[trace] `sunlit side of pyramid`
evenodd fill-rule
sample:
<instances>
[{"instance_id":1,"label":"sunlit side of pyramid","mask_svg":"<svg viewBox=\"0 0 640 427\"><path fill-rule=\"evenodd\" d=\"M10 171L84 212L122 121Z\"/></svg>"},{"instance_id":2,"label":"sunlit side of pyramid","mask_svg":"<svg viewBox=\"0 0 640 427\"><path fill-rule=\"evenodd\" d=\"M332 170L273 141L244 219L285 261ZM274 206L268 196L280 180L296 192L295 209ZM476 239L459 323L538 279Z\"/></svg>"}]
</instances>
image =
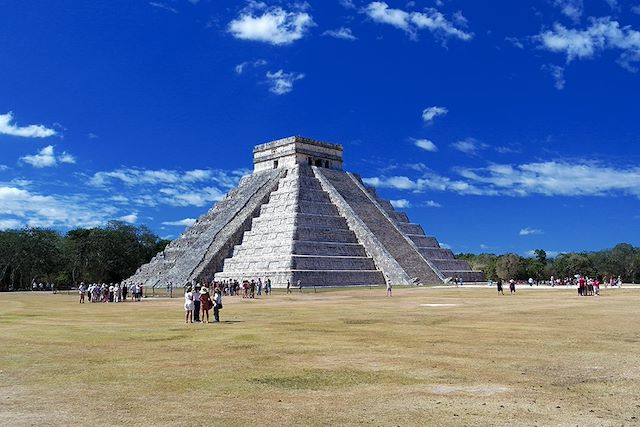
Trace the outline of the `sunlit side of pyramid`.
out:
<instances>
[{"instance_id":1,"label":"sunlit side of pyramid","mask_svg":"<svg viewBox=\"0 0 640 427\"><path fill-rule=\"evenodd\" d=\"M358 175L342 171L343 147L300 137L290 137L254 147L254 172L241 180L239 185L147 264L143 265L128 281L161 287L170 282L177 286L189 281L270 278L273 286L282 287L289 281L294 285L299 279L304 286L352 286L419 283L426 284L442 282L451 277L460 277L467 281L484 281L483 273L471 270L466 261L456 260L450 250L440 247L435 237L427 236L420 225L411 223L406 214L396 211L389 202L378 197L373 189L365 186Z\"/></svg>"}]
</instances>

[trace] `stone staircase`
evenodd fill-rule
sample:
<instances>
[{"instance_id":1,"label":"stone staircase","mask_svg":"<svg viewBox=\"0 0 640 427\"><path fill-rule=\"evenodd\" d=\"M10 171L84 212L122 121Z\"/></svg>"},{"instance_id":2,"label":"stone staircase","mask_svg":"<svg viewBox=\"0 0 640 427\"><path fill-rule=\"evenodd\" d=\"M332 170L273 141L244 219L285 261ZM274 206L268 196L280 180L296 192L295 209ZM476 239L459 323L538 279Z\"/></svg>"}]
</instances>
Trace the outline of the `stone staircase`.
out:
<instances>
[{"instance_id":1,"label":"stone staircase","mask_svg":"<svg viewBox=\"0 0 640 427\"><path fill-rule=\"evenodd\" d=\"M224 199L220 201L177 239L173 241L147 264L143 265L127 282L142 284L146 287L165 287L170 281L175 286L182 286L186 281L211 276L222 267L222 262L229 254L235 243L239 242L245 230L249 228L253 219L259 212L261 207L268 199L269 195L276 187L280 178L286 174L286 170L267 170L243 178L238 187L229 192Z\"/></svg>"},{"instance_id":2,"label":"stone staircase","mask_svg":"<svg viewBox=\"0 0 640 427\"><path fill-rule=\"evenodd\" d=\"M473 271L468 263L463 260L456 260L453 252L449 249L440 247L436 238L431 236L426 236L422 228L419 224L410 223L408 216L404 213L396 211L389 201L379 198L374 188L367 187L367 191L374 197L381 207L390 217L394 218L400 230L415 243L423 257L446 278L459 277L468 282L484 281L485 277L483 273L478 271Z\"/></svg>"},{"instance_id":3,"label":"stone staircase","mask_svg":"<svg viewBox=\"0 0 640 427\"><path fill-rule=\"evenodd\" d=\"M286 177L281 178L277 190L270 194L269 202L261 207L260 216L253 221L251 229L245 232L241 244L236 246L231 257L225 260L222 271L215 274L215 280L270 279L273 287L285 287L288 279L293 287L300 279L302 286L338 286L381 285L385 283L385 279L354 234L320 185L310 166L298 165L290 169Z\"/></svg>"}]
</instances>

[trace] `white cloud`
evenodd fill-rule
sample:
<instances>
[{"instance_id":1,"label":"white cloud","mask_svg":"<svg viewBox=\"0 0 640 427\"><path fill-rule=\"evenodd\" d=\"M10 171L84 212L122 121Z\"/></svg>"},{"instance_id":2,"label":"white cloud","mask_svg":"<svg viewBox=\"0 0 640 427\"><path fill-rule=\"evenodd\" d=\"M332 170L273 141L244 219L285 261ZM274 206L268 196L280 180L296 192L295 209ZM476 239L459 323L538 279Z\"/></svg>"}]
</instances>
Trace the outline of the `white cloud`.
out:
<instances>
[{"instance_id":1,"label":"white cloud","mask_svg":"<svg viewBox=\"0 0 640 427\"><path fill-rule=\"evenodd\" d=\"M160 2L155 2L151 1L153 2L149 2L149 5L155 8L164 10L172 13L177 14L178 12L176 9L164 3Z\"/></svg>"},{"instance_id":2,"label":"white cloud","mask_svg":"<svg viewBox=\"0 0 640 427\"><path fill-rule=\"evenodd\" d=\"M543 234L542 230L528 227L527 227L520 230L519 233L520 236L537 235Z\"/></svg>"},{"instance_id":3,"label":"white cloud","mask_svg":"<svg viewBox=\"0 0 640 427\"><path fill-rule=\"evenodd\" d=\"M542 70L547 72L554 80L554 87L559 90L563 90L565 86L564 68L560 66L550 64L548 65L543 65Z\"/></svg>"},{"instance_id":4,"label":"white cloud","mask_svg":"<svg viewBox=\"0 0 640 427\"><path fill-rule=\"evenodd\" d=\"M259 60L251 61L246 61L239 64L234 67L236 74L240 75L244 73L245 69L249 66L255 68L266 65L268 63L266 60L262 59L257 59Z\"/></svg>"},{"instance_id":5,"label":"white cloud","mask_svg":"<svg viewBox=\"0 0 640 427\"><path fill-rule=\"evenodd\" d=\"M3 230L14 229L18 229L22 227L22 222L18 220L14 219L0 219L0 231Z\"/></svg>"},{"instance_id":6,"label":"white cloud","mask_svg":"<svg viewBox=\"0 0 640 427\"><path fill-rule=\"evenodd\" d=\"M417 33L421 30L428 30L438 37L447 38L451 37L466 41L473 39L473 34L455 27L453 23L447 20L442 13L433 8L425 8L423 12L409 12L399 9L389 8L388 3L377 1L368 4L363 11L375 22L391 25L406 32L413 39L417 38ZM462 15L458 14L458 22Z\"/></svg>"},{"instance_id":7,"label":"white cloud","mask_svg":"<svg viewBox=\"0 0 640 427\"><path fill-rule=\"evenodd\" d=\"M0 220L11 221L11 225L17 225L21 226L44 227L95 227L104 224L117 210L103 203L96 203L92 198L82 195L63 196L57 195L50 195L44 196L21 188L6 186L0 186Z\"/></svg>"},{"instance_id":8,"label":"white cloud","mask_svg":"<svg viewBox=\"0 0 640 427\"><path fill-rule=\"evenodd\" d=\"M344 8L349 9L355 9L356 7L353 1L354 0L340 0L340 3Z\"/></svg>"},{"instance_id":9,"label":"white cloud","mask_svg":"<svg viewBox=\"0 0 640 427\"><path fill-rule=\"evenodd\" d=\"M435 118L439 116L443 116L448 113L448 109L445 107L436 106L432 106L424 109L422 113L422 118L424 122L429 124L432 123Z\"/></svg>"},{"instance_id":10,"label":"white cloud","mask_svg":"<svg viewBox=\"0 0 640 427\"><path fill-rule=\"evenodd\" d=\"M621 66L630 71L637 71L635 63L640 61L640 31L633 30L631 26L622 26L610 17L603 17L599 18L591 18L589 26L584 29L570 29L556 22L552 30L545 31L534 37L540 48L553 52L566 54L567 63L577 59L589 59L606 50L615 50L620 51L618 62Z\"/></svg>"},{"instance_id":11,"label":"white cloud","mask_svg":"<svg viewBox=\"0 0 640 427\"><path fill-rule=\"evenodd\" d=\"M323 36L328 36L339 39L350 40L352 41L357 39L353 34L351 28L341 27L334 30L328 30L322 33Z\"/></svg>"},{"instance_id":12,"label":"white cloud","mask_svg":"<svg viewBox=\"0 0 640 427\"><path fill-rule=\"evenodd\" d=\"M58 161L62 163L73 164L77 163L76 162L76 157L66 152L64 152L58 157Z\"/></svg>"},{"instance_id":13,"label":"white cloud","mask_svg":"<svg viewBox=\"0 0 640 427\"><path fill-rule=\"evenodd\" d=\"M521 197L534 195L574 197L580 196L630 195L640 198L640 166L626 167L613 167L594 161L583 160L576 162L553 161L529 163L519 165L495 164L483 168L471 169L460 168L456 170L462 179L455 179L437 174L427 170L420 178L414 179L404 176L379 177L365 178L364 182L375 187L417 192L432 191L445 191L464 195L503 196Z\"/></svg>"},{"instance_id":14,"label":"white cloud","mask_svg":"<svg viewBox=\"0 0 640 427\"><path fill-rule=\"evenodd\" d=\"M301 73L296 73L292 72L288 73L281 69L275 72L267 72L266 74L267 80L270 86L269 91L277 95L283 95L288 93L293 90L293 85L295 81L303 79L305 75Z\"/></svg>"},{"instance_id":15,"label":"white cloud","mask_svg":"<svg viewBox=\"0 0 640 427\"><path fill-rule=\"evenodd\" d=\"M122 221L130 224L134 224L137 222L138 218L138 217L137 213L130 213L132 214L125 215L118 218L119 221Z\"/></svg>"},{"instance_id":16,"label":"white cloud","mask_svg":"<svg viewBox=\"0 0 640 427\"><path fill-rule=\"evenodd\" d=\"M37 168L41 168L55 166L57 163L54 152L54 146L50 145L41 150L41 151L34 155L28 155L21 157L21 160L30 165Z\"/></svg>"},{"instance_id":17,"label":"white cloud","mask_svg":"<svg viewBox=\"0 0 640 427\"><path fill-rule=\"evenodd\" d=\"M414 142L415 145L420 148L426 151L433 152L439 151L436 145L431 141L427 139L416 139Z\"/></svg>"},{"instance_id":18,"label":"white cloud","mask_svg":"<svg viewBox=\"0 0 640 427\"><path fill-rule=\"evenodd\" d=\"M427 200L424 205L427 207L434 208L441 208L442 206L441 204L432 200Z\"/></svg>"},{"instance_id":19,"label":"white cloud","mask_svg":"<svg viewBox=\"0 0 640 427\"><path fill-rule=\"evenodd\" d=\"M34 167L40 168L56 166L58 162L62 163L73 164L77 162L74 156L68 153L64 152L59 156L55 156L54 146L50 145L45 147L36 154L32 155L27 155L20 158L20 160Z\"/></svg>"},{"instance_id":20,"label":"white cloud","mask_svg":"<svg viewBox=\"0 0 640 427\"><path fill-rule=\"evenodd\" d=\"M469 155L475 155L479 153L478 152L488 147L486 144L480 142L474 138L469 137L451 144L451 147L458 151L462 152Z\"/></svg>"},{"instance_id":21,"label":"white cloud","mask_svg":"<svg viewBox=\"0 0 640 427\"><path fill-rule=\"evenodd\" d=\"M575 23L579 22L583 13L584 5L582 0L554 0L553 5L559 9L561 13L568 17Z\"/></svg>"},{"instance_id":22,"label":"white cloud","mask_svg":"<svg viewBox=\"0 0 640 427\"><path fill-rule=\"evenodd\" d=\"M274 7L268 7L264 3L252 1L240 14L237 18L231 21L228 26L228 32L238 39L264 42L274 45L283 45L290 44L298 40L303 38L308 30L315 25L311 16L302 10L294 11L287 11L278 6Z\"/></svg>"},{"instance_id":23,"label":"white cloud","mask_svg":"<svg viewBox=\"0 0 640 427\"><path fill-rule=\"evenodd\" d=\"M89 180L89 184L100 189L111 191L118 191L127 195L129 200L133 203L142 206L156 206L160 205L181 206L205 206L222 199L227 191L236 186L241 178L250 171L243 169L228 171L209 169L197 169L186 171L166 170L168 169L150 170L135 168L126 168L110 171L103 171L95 173Z\"/></svg>"},{"instance_id":24,"label":"white cloud","mask_svg":"<svg viewBox=\"0 0 640 427\"><path fill-rule=\"evenodd\" d=\"M162 222L163 225L176 226L192 226L196 221L196 219L192 218L186 218L181 220L171 221Z\"/></svg>"},{"instance_id":25,"label":"white cloud","mask_svg":"<svg viewBox=\"0 0 640 427\"><path fill-rule=\"evenodd\" d=\"M10 168L6 165L0 164L0 171L4 171L9 169Z\"/></svg>"},{"instance_id":26,"label":"white cloud","mask_svg":"<svg viewBox=\"0 0 640 427\"><path fill-rule=\"evenodd\" d=\"M408 200L404 199L398 199L396 200L390 200L391 205L395 208L403 209L411 207L411 203Z\"/></svg>"},{"instance_id":27,"label":"white cloud","mask_svg":"<svg viewBox=\"0 0 640 427\"><path fill-rule=\"evenodd\" d=\"M14 117L11 111L5 114L0 114L0 135L6 135L33 138L44 138L56 135L56 131L41 125L34 125L20 126L12 123Z\"/></svg>"}]
</instances>

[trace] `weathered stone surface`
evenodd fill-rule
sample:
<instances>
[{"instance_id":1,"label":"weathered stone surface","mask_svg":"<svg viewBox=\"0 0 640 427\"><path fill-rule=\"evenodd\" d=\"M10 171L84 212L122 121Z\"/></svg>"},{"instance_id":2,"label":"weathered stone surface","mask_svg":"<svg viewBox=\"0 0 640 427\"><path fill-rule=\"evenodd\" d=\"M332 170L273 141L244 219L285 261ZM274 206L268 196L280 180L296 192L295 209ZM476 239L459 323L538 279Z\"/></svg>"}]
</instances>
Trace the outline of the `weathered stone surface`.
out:
<instances>
[{"instance_id":1,"label":"weathered stone surface","mask_svg":"<svg viewBox=\"0 0 640 427\"><path fill-rule=\"evenodd\" d=\"M485 280L482 273L471 270L465 261L456 260L451 251L440 246L436 238L425 235L422 225L411 223L406 214L395 210L389 201L379 198L374 189L365 187L358 176L342 171L342 147L299 137L291 137L258 146L254 149L254 173L246 178L220 202L147 264L141 267L129 281L142 283L146 286L165 286L169 281L178 286L193 280L212 280L270 278L274 287L286 286L287 280L294 286L299 279L304 286L362 286L381 285L387 282L398 284L442 282L449 277L461 277L466 281Z\"/></svg>"}]
</instances>

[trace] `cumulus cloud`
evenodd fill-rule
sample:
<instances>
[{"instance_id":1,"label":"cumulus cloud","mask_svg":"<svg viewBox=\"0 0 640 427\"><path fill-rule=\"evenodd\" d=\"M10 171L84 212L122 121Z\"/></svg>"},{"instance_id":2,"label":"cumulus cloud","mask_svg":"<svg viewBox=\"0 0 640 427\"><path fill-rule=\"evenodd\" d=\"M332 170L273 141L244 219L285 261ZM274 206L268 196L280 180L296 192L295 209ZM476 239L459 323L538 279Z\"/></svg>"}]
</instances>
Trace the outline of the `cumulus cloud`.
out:
<instances>
[{"instance_id":1,"label":"cumulus cloud","mask_svg":"<svg viewBox=\"0 0 640 427\"><path fill-rule=\"evenodd\" d=\"M27 155L20 158L21 161L37 168L42 168L55 166L59 163L75 164L76 160L74 156L66 152L64 152L57 157L55 153L54 146L50 145L45 147L36 154L32 155Z\"/></svg>"},{"instance_id":2,"label":"cumulus cloud","mask_svg":"<svg viewBox=\"0 0 640 427\"><path fill-rule=\"evenodd\" d=\"M575 23L579 22L582 16L584 8L583 0L554 0L553 5L559 9L561 13L565 15Z\"/></svg>"},{"instance_id":3,"label":"cumulus cloud","mask_svg":"<svg viewBox=\"0 0 640 427\"><path fill-rule=\"evenodd\" d=\"M640 61L640 31L636 31L630 26L622 26L610 17L602 17L600 18L591 18L589 26L583 29L576 29L568 28L558 23L554 24L553 29L542 32L533 38L538 42L539 48L566 55L567 63L577 59L590 59L606 50L620 51L618 63L627 70L635 72L637 68L634 64Z\"/></svg>"},{"instance_id":4,"label":"cumulus cloud","mask_svg":"<svg viewBox=\"0 0 640 427\"><path fill-rule=\"evenodd\" d=\"M97 203L89 197L81 195L70 195L66 196L54 195L43 195L21 188L9 186L0 186L0 219L9 228L16 228L24 226L39 227L95 227L104 224L118 210L103 203Z\"/></svg>"},{"instance_id":5,"label":"cumulus cloud","mask_svg":"<svg viewBox=\"0 0 640 427\"><path fill-rule=\"evenodd\" d=\"M483 149L487 148L487 145L481 142L474 138L469 137L451 144L451 147L458 151L462 152L469 155L476 155Z\"/></svg>"},{"instance_id":6,"label":"cumulus cloud","mask_svg":"<svg viewBox=\"0 0 640 427\"><path fill-rule=\"evenodd\" d=\"M16 219L0 219L0 230L18 229L22 227L22 222Z\"/></svg>"},{"instance_id":7,"label":"cumulus cloud","mask_svg":"<svg viewBox=\"0 0 640 427\"><path fill-rule=\"evenodd\" d=\"M13 122L14 118L13 113L11 111L5 114L0 114L0 135L4 134L5 135L32 138L44 138L56 135L56 131L41 125L35 125L19 126Z\"/></svg>"},{"instance_id":8,"label":"cumulus cloud","mask_svg":"<svg viewBox=\"0 0 640 427\"><path fill-rule=\"evenodd\" d=\"M10 168L6 165L0 164L0 171L4 171L9 169Z\"/></svg>"},{"instance_id":9,"label":"cumulus cloud","mask_svg":"<svg viewBox=\"0 0 640 427\"><path fill-rule=\"evenodd\" d=\"M222 199L228 190L236 186L242 177L250 172L245 169L241 169L230 171L207 169L197 169L186 171L169 170L165 169L151 170L136 168L124 168L111 171L103 171L95 173L89 180L89 184L94 187L110 191L118 191L127 193L132 203L142 206L156 206L160 205L181 206L205 206Z\"/></svg>"},{"instance_id":10,"label":"cumulus cloud","mask_svg":"<svg viewBox=\"0 0 640 427\"><path fill-rule=\"evenodd\" d=\"M439 151L436 145L431 141L427 139L416 139L414 142L415 146L416 146L426 151L433 152Z\"/></svg>"},{"instance_id":11,"label":"cumulus cloud","mask_svg":"<svg viewBox=\"0 0 640 427\"><path fill-rule=\"evenodd\" d=\"M130 224L134 224L137 222L138 218L138 217L137 213L130 213L132 214L125 215L118 218L119 221L122 221Z\"/></svg>"},{"instance_id":12,"label":"cumulus cloud","mask_svg":"<svg viewBox=\"0 0 640 427\"><path fill-rule=\"evenodd\" d=\"M303 38L308 30L315 25L311 16L303 10L288 11L278 6L268 7L265 3L252 1L246 8L242 10L239 16L228 24L227 30L233 37L244 40L265 42L274 45L287 45Z\"/></svg>"},{"instance_id":13,"label":"cumulus cloud","mask_svg":"<svg viewBox=\"0 0 640 427\"><path fill-rule=\"evenodd\" d=\"M433 191L452 192L463 195L504 196L522 197L534 195L574 197L582 196L630 195L640 198L640 167L612 167L595 161L583 160L578 162L552 161L527 163L518 165L495 164L482 168L460 168L456 170L460 178L446 177L429 170L416 180L403 175L371 177L363 180L366 184L376 187L416 192Z\"/></svg>"},{"instance_id":14,"label":"cumulus cloud","mask_svg":"<svg viewBox=\"0 0 640 427\"><path fill-rule=\"evenodd\" d=\"M432 106L424 109L422 113L422 118L424 122L429 124L432 123L435 118L439 116L443 116L448 113L448 109L445 107L436 106Z\"/></svg>"},{"instance_id":15,"label":"cumulus cloud","mask_svg":"<svg viewBox=\"0 0 640 427\"><path fill-rule=\"evenodd\" d=\"M328 36L339 39L348 40L352 41L357 39L353 34L351 28L341 27L334 30L328 30L322 33L323 36Z\"/></svg>"},{"instance_id":16,"label":"cumulus cloud","mask_svg":"<svg viewBox=\"0 0 640 427\"><path fill-rule=\"evenodd\" d=\"M473 34L456 27L453 23L446 19L442 13L433 8L425 8L423 12L407 11L400 9L390 8L388 4L384 2L376 1L368 4L364 9L364 13L375 22L390 25L406 32L412 39L416 39L417 35L420 30L428 30L436 36L442 38L456 38L460 40L467 41L473 39ZM461 14L457 14L457 21L460 22L463 17Z\"/></svg>"},{"instance_id":17,"label":"cumulus cloud","mask_svg":"<svg viewBox=\"0 0 640 427\"><path fill-rule=\"evenodd\" d=\"M543 234L542 230L528 227L524 228L523 228L519 231L519 235L521 236L538 235Z\"/></svg>"},{"instance_id":18,"label":"cumulus cloud","mask_svg":"<svg viewBox=\"0 0 640 427\"><path fill-rule=\"evenodd\" d=\"M441 208L442 206L441 204L435 201L431 200L427 200L424 204L426 207L435 208Z\"/></svg>"},{"instance_id":19,"label":"cumulus cloud","mask_svg":"<svg viewBox=\"0 0 640 427\"><path fill-rule=\"evenodd\" d=\"M196 223L196 219L192 218L185 218L185 219L173 221L168 221L162 222L163 225L174 226L191 226Z\"/></svg>"},{"instance_id":20,"label":"cumulus cloud","mask_svg":"<svg viewBox=\"0 0 640 427\"><path fill-rule=\"evenodd\" d=\"M275 72L267 72L266 75L267 81L269 85L269 91L277 95L283 95L288 93L292 91L293 89L294 82L303 79L305 75L301 73L289 72L285 72L281 69Z\"/></svg>"},{"instance_id":21,"label":"cumulus cloud","mask_svg":"<svg viewBox=\"0 0 640 427\"><path fill-rule=\"evenodd\" d=\"M404 199L398 199L396 200L390 200L390 202L394 208L403 209L411 207L411 203L408 200Z\"/></svg>"}]
</instances>

